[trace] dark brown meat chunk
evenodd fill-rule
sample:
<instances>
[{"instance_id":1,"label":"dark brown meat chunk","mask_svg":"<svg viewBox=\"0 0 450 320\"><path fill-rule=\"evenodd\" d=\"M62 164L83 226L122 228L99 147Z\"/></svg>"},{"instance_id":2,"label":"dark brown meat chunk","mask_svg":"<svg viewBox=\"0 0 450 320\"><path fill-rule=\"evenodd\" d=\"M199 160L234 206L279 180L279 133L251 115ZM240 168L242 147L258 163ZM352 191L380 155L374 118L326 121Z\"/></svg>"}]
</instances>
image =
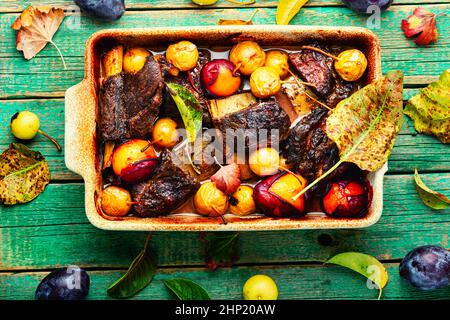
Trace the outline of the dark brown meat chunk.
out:
<instances>
[{"instance_id":1,"label":"dark brown meat chunk","mask_svg":"<svg viewBox=\"0 0 450 320\"><path fill-rule=\"evenodd\" d=\"M289 54L289 59L294 68L303 80L314 85L315 92L322 97L328 96L331 92L333 88L333 78L332 73L333 63L333 59L322 54L311 50L304 49L297 52ZM320 47L322 50L327 51L327 48ZM319 47L318 45L313 45L311 46Z\"/></svg>"},{"instance_id":2,"label":"dark brown meat chunk","mask_svg":"<svg viewBox=\"0 0 450 320\"><path fill-rule=\"evenodd\" d=\"M245 139L245 146L250 146L253 141L260 143L271 143L274 137L278 137L280 141L284 140L289 133L290 121L288 114L280 107L276 100L272 99L270 100L256 103L242 110L227 114L221 118L215 120L216 127L221 131L223 136L227 138L231 136L229 133L227 137L227 129L235 130L235 136L239 143L239 139ZM244 130L246 130L244 135Z\"/></svg>"},{"instance_id":3,"label":"dark brown meat chunk","mask_svg":"<svg viewBox=\"0 0 450 320\"><path fill-rule=\"evenodd\" d=\"M133 201L140 203L134 206L134 210L138 216L145 217L152 217L162 215L167 215L176 209L188 200L198 189L200 185L199 182L185 171L182 164L178 163L178 159L174 157L170 151L164 151L160 156L160 164L151 179L133 186L132 193Z\"/></svg>"},{"instance_id":4,"label":"dark brown meat chunk","mask_svg":"<svg viewBox=\"0 0 450 320\"><path fill-rule=\"evenodd\" d=\"M106 80L101 91L100 98L100 131L102 139L106 141L127 139L132 138L144 138L150 134L154 123L159 113L159 107L162 101L163 80L159 64L151 57L149 57L143 68L135 74L121 73L111 77Z\"/></svg>"},{"instance_id":5,"label":"dark brown meat chunk","mask_svg":"<svg viewBox=\"0 0 450 320\"><path fill-rule=\"evenodd\" d=\"M327 105L333 108L342 100L348 97L354 92L360 88L358 83L344 81L337 73L334 68L334 60L331 58L313 50L304 49L297 52L289 54L290 63L303 80L314 85L312 89ZM330 52L330 48L316 44L310 45L313 46L323 50L323 51Z\"/></svg>"},{"instance_id":6,"label":"dark brown meat chunk","mask_svg":"<svg viewBox=\"0 0 450 320\"><path fill-rule=\"evenodd\" d=\"M336 164L339 159L339 151L335 143L326 135L325 128L326 117L328 110L320 108L315 108L311 113L299 121L299 122L291 131L287 139L283 145L282 150L284 156L288 164L292 164L296 170L310 182L314 180Z\"/></svg>"}]
</instances>

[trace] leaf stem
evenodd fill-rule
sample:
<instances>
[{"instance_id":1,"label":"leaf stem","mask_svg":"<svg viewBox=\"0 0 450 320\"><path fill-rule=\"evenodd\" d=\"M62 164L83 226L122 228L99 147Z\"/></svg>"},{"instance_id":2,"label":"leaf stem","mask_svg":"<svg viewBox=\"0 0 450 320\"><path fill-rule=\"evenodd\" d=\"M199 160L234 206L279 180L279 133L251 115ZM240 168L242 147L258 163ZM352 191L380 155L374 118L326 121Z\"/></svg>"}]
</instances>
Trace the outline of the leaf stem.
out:
<instances>
[{"instance_id":1,"label":"leaf stem","mask_svg":"<svg viewBox=\"0 0 450 320\"><path fill-rule=\"evenodd\" d=\"M62 149L60 145L55 139L46 134L46 133L39 129L38 132L51 141L56 147L59 152L62 150Z\"/></svg>"},{"instance_id":2,"label":"leaf stem","mask_svg":"<svg viewBox=\"0 0 450 320\"><path fill-rule=\"evenodd\" d=\"M304 45L306 46L302 46L301 49L309 50L314 51L320 53L337 61L341 60L337 57L331 54L326 52L326 51L320 49L312 46L310 46Z\"/></svg>"},{"instance_id":3,"label":"leaf stem","mask_svg":"<svg viewBox=\"0 0 450 320\"><path fill-rule=\"evenodd\" d=\"M59 48L56 44L56 43L51 40L49 42L56 48L59 54L59 55L61 58L64 68L64 70L68 70L64 57L62 54L61 50Z\"/></svg>"}]
</instances>

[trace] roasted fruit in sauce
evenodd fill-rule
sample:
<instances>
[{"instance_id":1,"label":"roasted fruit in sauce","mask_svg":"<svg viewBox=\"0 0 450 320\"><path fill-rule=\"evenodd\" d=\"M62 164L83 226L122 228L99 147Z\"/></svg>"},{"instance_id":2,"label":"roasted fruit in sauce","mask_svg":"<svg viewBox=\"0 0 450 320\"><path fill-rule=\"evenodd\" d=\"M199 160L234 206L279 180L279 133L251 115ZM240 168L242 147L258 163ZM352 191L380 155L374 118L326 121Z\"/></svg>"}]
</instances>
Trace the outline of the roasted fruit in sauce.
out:
<instances>
[{"instance_id":1,"label":"roasted fruit in sauce","mask_svg":"<svg viewBox=\"0 0 450 320\"><path fill-rule=\"evenodd\" d=\"M264 66L271 67L272 67L277 70L278 73L281 79L285 78L289 73L289 58L287 53L281 50L270 50L266 52L266 57Z\"/></svg>"},{"instance_id":2,"label":"roasted fruit in sauce","mask_svg":"<svg viewBox=\"0 0 450 320\"><path fill-rule=\"evenodd\" d=\"M123 46L120 45L113 48L105 54L102 60L103 68L106 79L107 78L111 77L118 74L122 72L123 68L123 50L124 52Z\"/></svg>"},{"instance_id":3,"label":"roasted fruit in sauce","mask_svg":"<svg viewBox=\"0 0 450 320\"><path fill-rule=\"evenodd\" d=\"M101 204L103 212L110 216L117 217L121 217L126 216L129 212L131 208L132 204L131 196L128 190L115 186L109 186L103 190L101 200Z\"/></svg>"},{"instance_id":4,"label":"roasted fruit in sauce","mask_svg":"<svg viewBox=\"0 0 450 320\"><path fill-rule=\"evenodd\" d=\"M343 0L344 5L345 4L351 9L356 12L361 13L371 14L374 12L369 10L369 12L368 13L368 8L372 6L375 6L381 9L381 10L385 10L390 7L390 6L393 2L393 0Z\"/></svg>"},{"instance_id":5,"label":"roasted fruit in sauce","mask_svg":"<svg viewBox=\"0 0 450 320\"><path fill-rule=\"evenodd\" d=\"M169 62L174 66L181 71L187 71L193 69L197 64L199 57L199 53L196 45L188 41L181 41L171 45L167 48L166 53L166 57Z\"/></svg>"},{"instance_id":6,"label":"roasted fruit in sauce","mask_svg":"<svg viewBox=\"0 0 450 320\"><path fill-rule=\"evenodd\" d=\"M40 283L37 288L35 294L35 300L80 300L84 298L88 295L90 286L90 278L86 271L76 266L68 267L57 269L48 274Z\"/></svg>"},{"instance_id":7,"label":"roasted fruit in sauce","mask_svg":"<svg viewBox=\"0 0 450 320\"><path fill-rule=\"evenodd\" d=\"M294 175L290 173L279 173L263 180L256 185L254 189L254 198L257 208L264 214L275 217L287 217L295 215L299 215L304 213L304 195L294 200L293 197L306 187L307 184L305 179L298 175Z\"/></svg>"},{"instance_id":8,"label":"roasted fruit in sauce","mask_svg":"<svg viewBox=\"0 0 450 320\"><path fill-rule=\"evenodd\" d=\"M327 191L323 199L323 206L327 215L337 217L358 217L366 213L370 205L370 196L366 186L360 182L343 180L341 181L332 183L328 186Z\"/></svg>"},{"instance_id":9,"label":"roasted fruit in sauce","mask_svg":"<svg viewBox=\"0 0 450 320\"><path fill-rule=\"evenodd\" d=\"M155 123L152 134L153 140L154 143L159 146L162 147L170 148L176 145L179 140L180 135L177 129L177 123L173 120L169 118L161 118Z\"/></svg>"},{"instance_id":10,"label":"roasted fruit in sauce","mask_svg":"<svg viewBox=\"0 0 450 320\"><path fill-rule=\"evenodd\" d=\"M256 42L252 41L242 41L237 44L231 49L230 53L229 58L232 63L236 65L237 70L244 75L249 76L258 68L264 65L265 61L265 53L262 49Z\"/></svg>"},{"instance_id":11,"label":"roasted fruit in sauce","mask_svg":"<svg viewBox=\"0 0 450 320\"><path fill-rule=\"evenodd\" d=\"M276 284L273 279L266 275L255 275L247 280L243 287L243 296L245 300L277 300L278 296L278 289Z\"/></svg>"},{"instance_id":12,"label":"roasted fruit in sauce","mask_svg":"<svg viewBox=\"0 0 450 320\"><path fill-rule=\"evenodd\" d=\"M118 19L124 14L125 10L125 0L104 0L100 1L96 0L75 0L75 3L85 12L91 16L100 20L109 21L113 21Z\"/></svg>"},{"instance_id":13,"label":"roasted fruit in sauce","mask_svg":"<svg viewBox=\"0 0 450 320\"><path fill-rule=\"evenodd\" d=\"M254 95L259 98L267 98L276 94L280 91L281 87L281 83L279 74L276 68L270 67L259 67L251 74L250 81L250 87L253 94Z\"/></svg>"},{"instance_id":14,"label":"roasted fruit in sauce","mask_svg":"<svg viewBox=\"0 0 450 320\"><path fill-rule=\"evenodd\" d=\"M128 183L134 183L142 181L149 177L151 175L158 164L157 156L153 147L149 145L149 142L145 140L134 139L126 142L115 149L112 158L112 165L114 173Z\"/></svg>"},{"instance_id":15,"label":"roasted fruit in sauce","mask_svg":"<svg viewBox=\"0 0 450 320\"><path fill-rule=\"evenodd\" d=\"M255 151L250 155L249 160L249 164L250 168L256 175L261 176L269 176L277 173L279 169L280 159L279 153L275 149L268 147L270 148L262 148Z\"/></svg>"},{"instance_id":16,"label":"roasted fruit in sauce","mask_svg":"<svg viewBox=\"0 0 450 320\"><path fill-rule=\"evenodd\" d=\"M225 97L230 96L237 92L241 84L241 79L239 75L233 73L236 67L231 61L224 59L217 59L209 62L204 66L201 72L201 76L202 82L206 90L212 95L220 97Z\"/></svg>"},{"instance_id":17,"label":"roasted fruit in sauce","mask_svg":"<svg viewBox=\"0 0 450 320\"><path fill-rule=\"evenodd\" d=\"M23 112L18 112L11 117L10 126L11 132L17 139L26 140L31 140L39 133L41 134L51 141L57 147L58 151L61 151L61 147L57 141L45 133L40 129L40 121L38 116L32 112L28 111L21 111Z\"/></svg>"},{"instance_id":18,"label":"roasted fruit in sauce","mask_svg":"<svg viewBox=\"0 0 450 320\"><path fill-rule=\"evenodd\" d=\"M203 215L215 217L224 215L228 209L228 196L216 187L215 183L211 182L207 182L202 184L197 192L194 197L194 205L197 213Z\"/></svg>"},{"instance_id":19,"label":"roasted fruit in sauce","mask_svg":"<svg viewBox=\"0 0 450 320\"><path fill-rule=\"evenodd\" d=\"M123 60L123 70L126 72L131 73L135 73L141 70L144 66L150 53L149 51L144 48L136 47L137 48L132 48L127 50L124 55Z\"/></svg>"},{"instance_id":20,"label":"roasted fruit in sauce","mask_svg":"<svg viewBox=\"0 0 450 320\"><path fill-rule=\"evenodd\" d=\"M407 280L413 285L423 290L433 290L445 287L450 285L450 252L446 249L438 246L428 245L415 248L407 254L400 264L400 276Z\"/></svg>"},{"instance_id":21,"label":"roasted fruit in sauce","mask_svg":"<svg viewBox=\"0 0 450 320\"><path fill-rule=\"evenodd\" d=\"M256 208L255 203L253 197L253 187L245 185L241 185L234 194L233 193L229 200L230 204L230 213L241 216L249 215L255 212Z\"/></svg>"},{"instance_id":22,"label":"roasted fruit in sauce","mask_svg":"<svg viewBox=\"0 0 450 320\"><path fill-rule=\"evenodd\" d=\"M359 50L354 49L344 51L339 54L338 59L335 63L335 69L344 80L351 82L356 81L362 77L364 73L367 68L368 63L365 55Z\"/></svg>"}]
</instances>

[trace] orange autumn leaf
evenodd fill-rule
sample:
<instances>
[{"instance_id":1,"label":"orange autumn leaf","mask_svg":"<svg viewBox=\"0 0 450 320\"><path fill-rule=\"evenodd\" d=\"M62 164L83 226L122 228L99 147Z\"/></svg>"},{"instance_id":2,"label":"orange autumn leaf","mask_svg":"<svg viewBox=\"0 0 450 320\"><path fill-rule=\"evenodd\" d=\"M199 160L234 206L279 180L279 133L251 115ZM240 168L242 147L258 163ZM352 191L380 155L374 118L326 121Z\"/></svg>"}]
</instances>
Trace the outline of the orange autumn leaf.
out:
<instances>
[{"instance_id":1,"label":"orange autumn leaf","mask_svg":"<svg viewBox=\"0 0 450 320\"><path fill-rule=\"evenodd\" d=\"M253 21L252 21L254 17L259 10L257 8L252 14L248 20L232 20L234 19L229 20L225 19L221 19L218 21L218 25L252 25L253 23Z\"/></svg>"},{"instance_id":2,"label":"orange autumn leaf","mask_svg":"<svg viewBox=\"0 0 450 320\"><path fill-rule=\"evenodd\" d=\"M436 25L436 16L437 15L426 9L419 7L415 9L413 14L409 16L407 20L402 20L402 29L406 37L411 37L419 35L415 42L418 45L427 45L438 40L438 33Z\"/></svg>"},{"instance_id":3,"label":"orange autumn leaf","mask_svg":"<svg viewBox=\"0 0 450 320\"><path fill-rule=\"evenodd\" d=\"M15 21L11 28L17 31L16 47L18 51L23 51L25 59L29 60L36 56L48 43L51 43L57 50L62 60L65 69L67 69L64 59L60 50L52 40L54 35L60 26L64 18L64 10L59 8L55 8L47 6L41 6L37 7L29 6L22 13Z\"/></svg>"}]
</instances>

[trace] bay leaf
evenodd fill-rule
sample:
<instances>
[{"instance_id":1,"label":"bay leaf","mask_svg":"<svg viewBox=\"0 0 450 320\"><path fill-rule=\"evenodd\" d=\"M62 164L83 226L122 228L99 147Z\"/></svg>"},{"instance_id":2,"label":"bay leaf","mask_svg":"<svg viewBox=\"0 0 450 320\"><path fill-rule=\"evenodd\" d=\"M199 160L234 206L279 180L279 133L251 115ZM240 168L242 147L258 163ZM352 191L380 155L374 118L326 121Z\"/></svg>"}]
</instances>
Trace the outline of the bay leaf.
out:
<instances>
[{"instance_id":1,"label":"bay leaf","mask_svg":"<svg viewBox=\"0 0 450 320\"><path fill-rule=\"evenodd\" d=\"M108 295L114 298L119 298L123 299L132 297L147 286L152 280L157 270L157 264L155 259L150 250L149 245L151 233L145 244L144 248L132 262L127 272L119 279L110 286L107 291Z\"/></svg>"},{"instance_id":2,"label":"bay leaf","mask_svg":"<svg viewBox=\"0 0 450 320\"><path fill-rule=\"evenodd\" d=\"M418 132L437 136L443 143L450 143L450 70L445 70L438 80L420 91L420 93L409 100L405 108L405 114L411 118L414 122L415 128Z\"/></svg>"},{"instance_id":3,"label":"bay leaf","mask_svg":"<svg viewBox=\"0 0 450 320\"><path fill-rule=\"evenodd\" d=\"M417 169L415 169L415 181L416 189L418 193L424 204L436 210L441 210L446 209L450 207L450 199L446 197L446 196L431 189L424 183L420 177Z\"/></svg>"},{"instance_id":4,"label":"bay leaf","mask_svg":"<svg viewBox=\"0 0 450 320\"><path fill-rule=\"evenodd\" d=\"M180 300L211 300L211 299L208 293L203 287L196 283L188 279L172 279L168 280L164 280L165 286Z\"/></svg>"},{"instance_id":5,"label":"bay leaf","mask_svg":"<svg viewBox=\"0 0 450 320\"><path fill-rule=\"evenodd\" d=\"M189 142L193 143L198 134L202 129L202 124L203 114L202 109L198 100L188 89L180 85L173 83L167 83L167 87L169 88L169 92L175 103L176 104L181 116L187 132Z\"/></svg>"},{"instance_id":6,"label":"bay leaf","mask_svg":"<svg viewBox=\"0 0 450 320\"><path fill-rule=\"evenodd\" d=\"M20 143L14 143L0 155L0 203L7 205L13 205L19 203L24 203L29 202L36 198L43 191L50 181L50 173L48 165L41 153L32 150Z\"/></svg>"},{"instance_id":7,"label":"bay leaf","mask_svg":"<svg viewBox=\"0 0 450 320\"><path fill-rule=\"evenodd\" d=\"M219 267L228 267L230 266L239 259L240 251L239 232L207 232L200 235L205 244L205 255L206 263L208 268L213 270Z\"/></svg>"},{"instance_id":8,"label":"bay leaf","mask_svg":"<svg viewBox=\"0 0 450 320\"><path fill-rule=\"evenodd\" d=\"M324 263L329 264L333 264L348 268L364 276L375 284L379 290L379 300L382 294L382 289L387 285L389 278L387 271L383 264L373 257L369 255L361 253L353 252L347 252L336 255ZM370 286L369 282L367 286Z\"/></svg>"}]
</instances>

